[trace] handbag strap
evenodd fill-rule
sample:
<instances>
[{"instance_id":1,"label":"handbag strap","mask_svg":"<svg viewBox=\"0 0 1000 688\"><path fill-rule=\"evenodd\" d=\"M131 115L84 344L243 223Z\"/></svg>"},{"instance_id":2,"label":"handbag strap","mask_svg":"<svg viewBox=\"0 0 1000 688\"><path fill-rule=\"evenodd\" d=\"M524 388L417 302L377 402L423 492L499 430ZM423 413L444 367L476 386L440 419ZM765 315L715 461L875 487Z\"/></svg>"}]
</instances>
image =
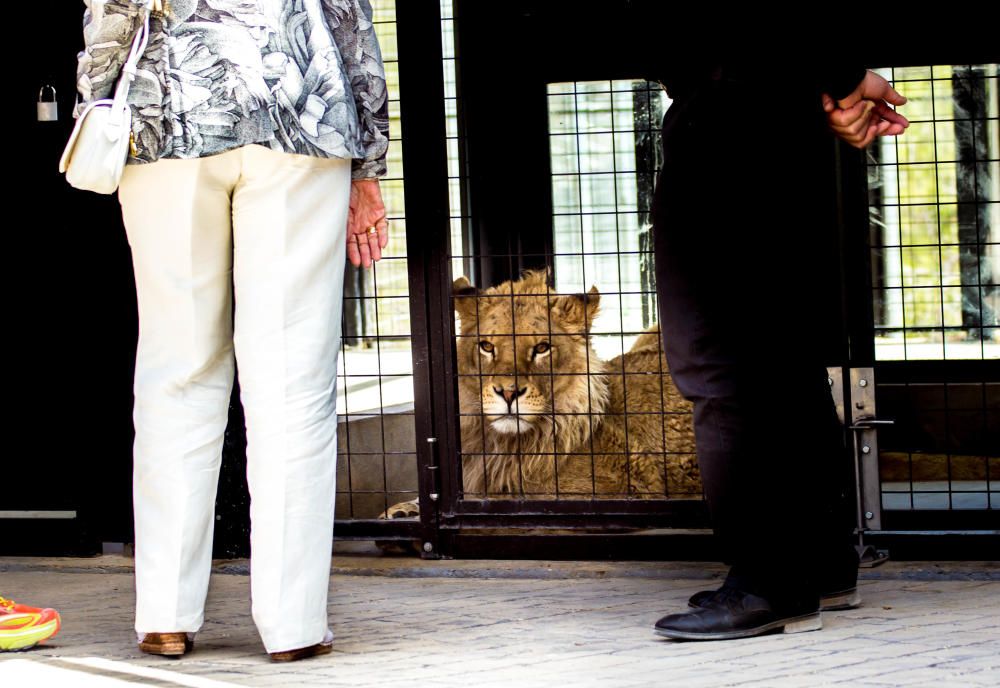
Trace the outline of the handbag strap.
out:
<instances>
[{"instance_id":1,"label":"handbag strap","mask_svg":"<svg viewBox=\"0 0 1000 688\"><path fill-rule=\"evenodd\" d=\"M115 140L122 134L119 130L124 122L125 111L128 107L127 101L131 83L135 78L138 62L148 45L149 31L149 9L143 8L143 22L133 40L128 57L124 65L115 91L106 133L111 140Z\"/></svg>"}]
</instances>

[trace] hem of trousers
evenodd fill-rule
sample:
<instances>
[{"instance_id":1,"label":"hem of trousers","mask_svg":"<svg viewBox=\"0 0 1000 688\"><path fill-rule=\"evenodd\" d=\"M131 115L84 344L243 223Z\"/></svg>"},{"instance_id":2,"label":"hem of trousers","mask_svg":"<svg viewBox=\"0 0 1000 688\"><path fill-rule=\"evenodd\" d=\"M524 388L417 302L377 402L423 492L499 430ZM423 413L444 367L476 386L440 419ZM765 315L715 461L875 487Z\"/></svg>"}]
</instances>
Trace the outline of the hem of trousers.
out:
<instances>
[{"instance_id":1,"label":"hem of trousers","mask_svg":"<svg viewBox=\"0 0 1000 688\"><path fill-rule=\"evenodd\" d=\"M260 631L262 641L268 653L281 652L298 649L321 643L326 637L328 629L328 624L324 623L316 631L291 633L281 634L266 634Z\"/></svg>"}]
</instances>

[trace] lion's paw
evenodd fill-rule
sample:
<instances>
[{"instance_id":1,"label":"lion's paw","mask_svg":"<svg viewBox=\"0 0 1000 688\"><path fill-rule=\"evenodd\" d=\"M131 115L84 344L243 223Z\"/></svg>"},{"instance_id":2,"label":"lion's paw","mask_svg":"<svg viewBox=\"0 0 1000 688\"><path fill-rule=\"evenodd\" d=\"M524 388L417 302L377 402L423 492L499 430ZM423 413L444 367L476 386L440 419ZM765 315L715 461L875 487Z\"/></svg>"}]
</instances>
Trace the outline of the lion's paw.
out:
<instances>
[{"instance_id":1,"label":"lion's paw","mask_svg":"<svg viewBox=\"0 0 1000 688\"><path fill-rule=\"evenodd\" d=\"M418 500L416 499L410 501L398 503L390 507L377 517L382 520L387 520L405 518L418 518L420 513Z\"/></svg>"}]
</instances>

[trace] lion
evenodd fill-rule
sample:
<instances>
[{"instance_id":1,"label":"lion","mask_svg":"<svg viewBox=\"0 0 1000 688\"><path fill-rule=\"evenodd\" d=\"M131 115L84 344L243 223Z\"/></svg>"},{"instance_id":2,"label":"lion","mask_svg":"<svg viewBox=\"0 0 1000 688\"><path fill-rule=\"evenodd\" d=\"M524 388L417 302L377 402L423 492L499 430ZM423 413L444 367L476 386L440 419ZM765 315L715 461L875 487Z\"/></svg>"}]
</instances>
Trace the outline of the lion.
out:
<instances>
[{"instance_id":1,"label":"lion","mask_svg":"<svg viewBox=\"0 0 1000 688\"><path fill-rule=\"evenodd\" d=\"M592 349L590 328L599 311L600 295L596 287L584 294L556 294L548 285L546 271L527 271L519 280L506 282L480 292L463 276L453 283L454 302L461 326L456 340L464 496L468 499L505 498L560 499L700 497L702 490L696 462L691 407L672 383L660 345L658 325L641 334L628 352L605 362ZM393 506L382 517L412 517L418 513L415 501Z\"/></svg>"}]
</instances>

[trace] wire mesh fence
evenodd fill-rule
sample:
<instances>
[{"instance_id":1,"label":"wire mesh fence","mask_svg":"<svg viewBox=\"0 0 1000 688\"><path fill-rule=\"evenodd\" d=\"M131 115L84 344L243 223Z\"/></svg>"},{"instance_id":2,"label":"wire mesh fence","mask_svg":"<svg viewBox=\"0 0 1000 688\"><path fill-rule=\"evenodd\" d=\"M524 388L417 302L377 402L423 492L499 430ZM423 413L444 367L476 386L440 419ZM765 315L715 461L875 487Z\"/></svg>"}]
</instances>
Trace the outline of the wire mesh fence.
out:
<instances>
[{"instance_id":1,"label":"wire mesh fence","mask_svg":"<svg viewBox=\"0 0 1000 688\"><path fill-rule=\"evenodd\" d=\"M872 228L873 299L876 318L876 353L878 360L983 360L1000 358L1000 234L1000 136L998 132L997 64L894 68L878 70L908 96L906 112L912 123L904 137L885 137L869 150L870 213Z\"/></svg>"},{"instance_id":2,"label":"wire mesh fence","mask_svg":"<svg viewBox=\"0 0 1000 688\"><path fill-rule=\"evenodd\" d=\"M1000 359L1000 191L997 64L902 67L878 70L909 98L905 110L912 123L904 137L883 139L870 149L868 164L876 359L887 362L982 361ZM883 507L888 511L994 509L1000 507L1000 381L981 376L958 381L943 372L918 380L879 383L880 412L897 420L894 427L881 431L880 464Z\"/></svg>"},{"instance_id":3,"label":"wire mesh fence","mask_svg":"<svg viewBox=\"0 0 1000 688\"><path fill-rule=\"evenodd\" d=\"M390 225L390 241L381 260L369 269L347 267L338 378L338 463L336 517L340 520L376 519L391 505L417 498L417 473L414 423L410 309L406 244L406 221L403 178L398 58L394 0L373 0L374 24L381 46L389 94L390 140L387 162L389 173L380 183Z\"/></svg>"}]
</instances>

